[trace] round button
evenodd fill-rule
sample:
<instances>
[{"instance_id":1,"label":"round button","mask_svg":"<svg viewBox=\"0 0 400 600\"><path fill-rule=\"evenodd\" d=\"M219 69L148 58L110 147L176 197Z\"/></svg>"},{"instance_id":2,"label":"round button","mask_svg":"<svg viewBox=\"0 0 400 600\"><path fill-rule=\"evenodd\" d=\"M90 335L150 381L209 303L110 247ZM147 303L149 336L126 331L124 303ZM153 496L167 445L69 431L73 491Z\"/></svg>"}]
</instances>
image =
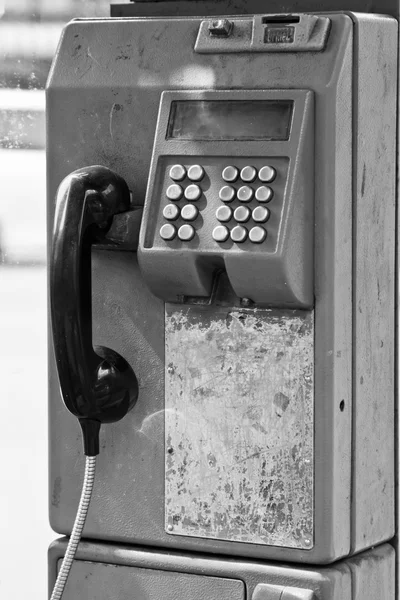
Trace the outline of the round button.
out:
<instances>
[{"instance_id":1,"label":"round button","mask_svg":"<svg viewBox=\"0 0 400 600\"><path fill-rule=\"evenodd\" d=\"M239 170L234 166L228 166L223 170L222 174L222 178L227 182L232 182L236 181L239 175Z\"/></svg>"},{"instance_id":2,"label":"round button","mask_svg":"<svg viewBox=\"0 0 400 600\"><path fill-rule=\"evenodd\" d=\"M242 202L249 202L253 199L254 191L251 187L247 186L243 186L241 187L240 187L237 193L237 198Z\"/></svg>"},{"instance_id":3,"label":"round button","mask_svg":"<svg viewBox=\"0 0 400 600\"><path fill-rule=\"evenodd\" d=\"M199 213L197 207L191 204L188 204L183 207L181 211L181 216L184 220L188 221L192 221L196 219Z\"/></svg>"},{"instance_id":4,"label":"round button","mask_svg":"<svg viewBox=\"0 0 400 600\"><path fill-rule=\"evenodd\" d=\"M258 206L253 210L252 215L253 220L258 223L265 223L269 218L270 217L270 213L269 209L263 206Z\"/></svg>"},{"instance_id":5,"label":"round button","mask_svg":"<svg viewBox=\"0 0 400 600\"><path fill-rule=\"evenodd\" d=\"M177 205L173 204L170 204L166 205L163 211L163 216L168 220L175 220L178 218L180 211Z\"/></svg>"},{"instance_id":6,"label":"round button","mask_svg":"<svg viewBox=\"0 0 400 600\"><path fill-rule=\"evenodd\" d=\"M183 190L181 186L177 184L172 184L167 188L166 193L167 198L171 200L177 201L181 198L183 194Z\"/></svg>"},{"instance_id":7,"label":"round button","mask_svg":"<svg viewBox=\"0 0 400 600\"><path fill-rule=\"evenodd\" d=\"M184 195L187 200L191 201L195 201L199 199L201 195L201 189L198 185L194 184L188 186L185 190Z\"/></svg>"},{"instance_id":8,"label":"round button","mask_svg":"<svg viewBox=\"0 0 400 600\"><path fill-rule=\"evenodd\" d=\"M268 202L272 199L273 195L273 192L271 188L267 186L260 186L256 191L255 195L256 199L260 202Z\"/></svg>"},{"instance_id":9,"label":"round button","mask_svg":"<svg viewBox=\"0 0 400 600\"><path fill-rule=\"evenodd\" d=\"M175 226L169 223L168 224L164 224L161 228L159 233L160 233L161 238L167 241L173 240L176 235L176 230Z\"/></svg>"},{"instance_id":10,"label":"round button","mask_svg":"<svg viewBox=\"0 0 400 600\"><path fill-rule=\"evenodd\" d=\"M221 206L217 209L216 214L216 218L221 222L227 222L231 219L233 211L232 210L229 206Z\"/></svg>"},{"instance_id":11,"label":"round button","mask_svg":"<svg viewBox=\"0 0 400 600\"><path fill-rule=\"evenodd\" d=\"M259 226L255 226L250 230L249 234L249 238L251 242L256 243L261 243L265 240L267 236L267 232L266 231L263 227Z\"/></svg>"},{"instance_id":12,"label":"round button","mask_svg":"<svg viewBox=\"0 0 400 600\"><path fill-rule=\"evenodd\" d=\"M231 240L237 243L241 243L245 241L248 233L246 228L240 225L238 225L233 228L230 233Z\"/></svg>"},{"instance_id":13,"label":"round button","mask_svg":"<svg viewBox=\"0 0 400 600\"><path fill-rule=\"evenodd\" d=\"M177 164L172 166L169 172L169 177L175 181L181 181L185 178L186 174L186 169L183 165L179 164Z\"/></svg>"},{"instance_id":14,"label":"round button","mask_svg":"<svg viewBox=\"0 0 400 600\"><path fill-rule=\"evenodd\" d=\"M180 240L185 241L189 241L194 238L195 233L195 229L191 226L193 225L185 224L179 228L178 232L178 236Z\"/></svg>"},{"instance_id":15,"label":"round button","mask_svg":"<svg viewBox=\"0 0 400 600\"><path fill-rule=\"evenodd\" d=\"M229 231L227 227L223 226L219 226L215 227L212 233L212 236L215 241L220 242L225 242L229 237Z\"/></svg>"},{"instance_id":16,"label":"round button","mask_svg":"<svg viewBox=\"0 0 400 600\"><path fill-rule=\"evenodd\" d=\"M222 201L227 202L231 202L235 197L236 192L235 188L234 188L230 186L224 186L220 189L219 193L219 197Z\"/></svg>"},{"instance_id":17,"label":"round button","mask_svg":"<svg viewBox=\"0 0 400 600\"><path fill-rule=\"evenodd\" d=\"M269 166L265 166L260 169L260 170L258 175L261 182L267 182L265 183L271 182L275 179L276 175L276 171L273 167Z\"/></svg>"},{"instance_id":18,"label":"round button","mask_svg":"<svg viewBox=\"0 0 400 600\"><path fill-rule=\"evenodd\" d=\"M252 166L245 166L241 171L240 176L241 180L245 182L249 182L249 183L254 181L257 175L257 170Z\"/></svg>"},{"instance_id":19,"label":"round button","mask_svg":"<svg viewBox=\"0 0 400 600\"><path fill-rule=\"evenodd\" d=\"M251 213L250 209L246 206L240 206L234 210L234 218L235 218L237 222L241 222L242 223L247 221L250 217Z\"/></svg>"},{"instance_id":20,"label":"round button","mask_svg":"<svg viewBox=\"0 0 400 600\"><path fill-rule=\"evenodd\" d=\"M192 165L188 170L188 178L192 181L201 181L204 176L205 173L203 167L200 165Z\"/></svg>"}]
</instances>

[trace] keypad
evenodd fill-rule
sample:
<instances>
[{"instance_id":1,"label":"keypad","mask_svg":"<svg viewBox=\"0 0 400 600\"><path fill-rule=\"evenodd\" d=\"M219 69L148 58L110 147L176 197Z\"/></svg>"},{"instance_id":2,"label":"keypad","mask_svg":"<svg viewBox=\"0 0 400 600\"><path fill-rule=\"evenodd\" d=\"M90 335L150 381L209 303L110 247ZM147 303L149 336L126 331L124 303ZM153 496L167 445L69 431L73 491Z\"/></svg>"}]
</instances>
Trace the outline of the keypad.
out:
<instances>
[{"instance_id":1,"label":"keypad","mask_svg":"<svg viewBox=\"0 0 400 600\"><path fill-rule=\"evenodd\" d=\"M273 167L269 166L263 166L260 170L258 175L260 180L261 181L267 183L271 182L275 179L276 175L276 171Z\"/></svg>"},{"instance_id":2,"label":"keypad","mask_svg":"<svg viewBox=\"0 0 400 600\"><path fill-rule=\"evenodd\" d=\"M167 177L174 182L167 186L165 193L166 198L174 202L184 201L182 207L175 204L167 204L164 208L162 213L164 218L171 223L162 224L159 231L160 237L166 241L173 241L176 237L183 242L188 242L192 240L196 234L196 230L194 226L188 222L194 223L199 215L199 208L191 203L200 199L202 195L202 189L199 184L205 176L205 170L203 166L199 164L191 165L187 167L181 164L175 164L168 169L167 173ZM171 221L178 221L175 227ZM185 200L189 202L185 205Z\"/></svg>"},{"instance_id":3,"label":"keypad","mask_svg":"<svg viewBox=\"0 0 400 600\"><path fill-rule=\"evenodd\" d=\"M251 213L250 209L246 206L240 206L235 209L234 214L234 218L237 222L242 223L246 222L249 220Z\"/></svg>"},{"instance_id":4,"label":"keypad","mask_svg":"<svg viewBox=\"0 0 400 600\"><path fill-rule=\"evenodd\" d=\"M201 188L197 185L196 184L192 184L185 188L184 195L187 200L192 201L196 201L201 197L202 191L201 193Z\"/></svg>"},{"instance_id":5,"label":"keypad","mask_svg":"<svg viewBox=\"0 0 400 600\"><path fill-rule=\"evenodd\" d=\"M263 227L259 226L255 226L250 230L249 234L249 238L251 242L256 243L261 243L265 240L267 236L267 232Z\"/></svg>"},{"instance_id":6,"label":"keypad","mask_svg":"<svg viewBox=\"0 0 400 600\"><path fill-rule=\"evenodd\" d=\"M197 217L199 213L199 211L197 207L191 204L188 204L183 207L181 211L181 217L186 221L194 221Z\"/></svg>"},{"instance_id":7,"label":"keypad","mask_svg":"<svg viewBox=\"0 0 400 600\"><path fill-rule=\"evenodd\" d=\"M259 206L255 208L254 208L252 213L252 217L255 222L260 223L264 223L268 220L270 216L270 212L269 209L263 206Z\"/></svg>"},{"instance_id":8,"label":"keypad","mask_svg":"<svg viewBox=\"0 0 400 600\"><path fill-rule=\"evenodd\" d=\"M224 186L220 189L219 194L219 198L224 202L229 202L233 201L236 195L236 189L231 186Z\"/></svg>"},{"instance_id":9,"label":"keypad","mask_svg":"<svg viewBox=\"0 0 400 600\"><path fill-rule=\"evenodd\" d=\"M187 174L189 180L197 182L201 181L203 178L205 173L203 167L200 165L193 165L189 167Z\"/></svg>"},{"instance_id":10,"label":"keypad","mask_svg":"<svg viewBox=\"0 0 400 600\"><path fill-rule=\"evenodd\" d=\"M175 204L170 204L166 205L163 211L163 216L168 220L175 220L179 217L180 211L179 207Z\"/></svg>"},{"instance_id":11,"label":"keypad","mask_svg":"<svg viewBox=\"0 0 400 600\"><path fill-rule=\"evenodd\" d=\"M181 241L189 241L194 238L195 232L193 226L188 224L184 224L179 228L178 232L178 236Z\"/></svg>"},{"instance_id":12,"label":"keypad","mask_svg":"<svg viewBox=\"0 0 400 600\"><path fill-rule=\"evenodd\" d=\"M175 181L182 181L186 176L186 169L183 165L179 164L178 164L171 166L169 173L170 178Z\"/></svg>"},{"instance_id":13,"label":"keypad","mask_svg":"<svg viewBox=\"0 0 400 600\"><path fill-rule=\"evenodd\" d=\"M216 219L221 223L227 223L232 220L232 226L219 225L214 228L212 236L216 242L226 242L229 238L235 243L243 243L248 239L251 243L260 244L267 238L267 230L262 226L270 220L271 210L264 205L274 198L274 189L269 185L277 178L277 172L275 168L267 164L262 165L258 168L250 164L246 165L240 168L232 164L223 168L221 173L223 182L236 185L222 185L219 190L219 199L225 204L218 207L215 213ZM233 208L226 204L234 202ZM248 222L248 227L243 226ZM237 207L237 201L241 203Z\"/></svg>"},{"instance_id":14,"label":"keypad","mask_svg":"<svg viewBox=\"0 0 400 600\"><path fill-rule=\"evenodd\" d=\"M252 166L246 166L241 170L240 177L243 182L247 182L250 183L254 181L256 179L257 175L257 170Z\"/></svg>"},{"instance_id":15,"label":"keypad","mask_svg":"<svg viewBox=\"0 0 400 600\"><path fill-rule=\"evenodd\" d=\"M212 236L215 241L220 242L225 242L229 237L229 229L225 226L220 225L216 227L215 227L212 233Z\"/></svg>"},{"instance_id":16,"label":"keypad","mask_svg":"<svg viewBox=\"0 0 400 600\"><path fill-rule=\"evenodd\" d=\"M254 195L254 189L249 186L241 186L237 192L237 197L239 201L244 202L250 202L252 199Z\"/></svg>"},{"instance_id":17,"label":"keypad","mask_svg":"<svg viewBox=\"0 0 400 600\"><path fill-rule=\"evenodd\" d=\"M174 239L177 231L175 226L169 223L163 225L160 230L160 234L161 238L167 241L170 241Z\"/></svg>"},{"instance_id":18,"label":"keypad","mask_svg":"<svg viewBox=\"0 0 400 600\"><path fill-rule=\"evenodd\" d=\"M233 210L228 206L221 206L217 209L216 214L216 218L221 222L227 222L232 218Z\"/></svg>"},{"instance_id":19,"label":"keypad","mask_svg":"<svg viewBox=\"0 0 400 600\"><path fill-rule=\"evenodd\" d=\"M243 163L239 167L234 164L221 166L219 187L215 190L215 177L210 170L207 177L206 169L200 164L174 164L166 169L167 182L164 199L168 200L161 212L165 222L160 224L159 235L165 241L179 240L183 242L190 242L196 235L196 230L199 226L198 219L201 211L207 204L211 210L206 212L206 224L210 215L214 214L215 224L212 231L212 238L218 243L230 242L236 244L242 244L247 240L254 244L262 244L268 236L266 225L274 211L275 199L273 203L275 184L271 185L278 176L277 170L271 166L254 159L255 165ZM213 189L218 195L217 206L213 207L215 197Z\"/></svg>"},{"instance_id":20,"label":"keypad","mask_svg":"<svg viewBox=\"0 0 400 600\"><path fill-rule=\"evenodd\" d=\"M222 177L224 181L229 182L235 182L237 179L239 175L239 171L237 167L233 166L228 166L223 170L222 175Z\"/></svg>"},{"instance_id":21,"label":"keypad","mask_svg":"<svg viewBox=\"0 0 400 600\"><path fill-rule=\"evenodd\" d=\"M173 184L168 187L166 191L166 195L169 200L178 201L182 198L183 194L183 190L181 186L177 184Z\"/></svg>"},{"instance_id":22,"label":"keypad","mask_svg":"<svg viewBox=\"0 0 400 600\"><path fill-rule=\"evenodd\" d=\"M247 238L248 232L246 228L240 225L236 225L230 232L230 236L232 240L233 241L237 243L243 243Z\"/></svg>"},{"instance_id":23,"label":"keypad","mask_svg":"<svg viewBox=\"0 0 400 600\"><path fill-rule=\"evenodd\" d=\"M259 186L255 192L255 197L257 201L266 203L270 201L271 200L273 196L273 192L271 188L267 186Z\"/></svg>"}]
</instances>

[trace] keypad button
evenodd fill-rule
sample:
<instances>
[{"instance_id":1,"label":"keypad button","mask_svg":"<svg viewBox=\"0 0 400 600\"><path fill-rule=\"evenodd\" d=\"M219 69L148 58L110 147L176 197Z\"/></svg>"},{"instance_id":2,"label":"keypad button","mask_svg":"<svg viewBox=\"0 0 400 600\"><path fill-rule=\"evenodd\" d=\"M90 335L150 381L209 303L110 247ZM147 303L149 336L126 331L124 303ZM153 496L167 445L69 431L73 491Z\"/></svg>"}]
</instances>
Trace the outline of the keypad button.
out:
<instances>
[{"instance_id":1,"label":"keypad button","mask_svg":"<svg viewBox=\"0 0 400 600\"><path fill-rule=\"evenodd\" d=\"M188 204L183 207L181 211L181 217L186 221L192 221L196 219L199 213L198 208L192 204Z\"/></svg>"},{"instance_id":2,"label":"keypad button","mask_svg":"<svg viewBox=\"0 0 400 600\"><path fill-rule=\"evenodd\" d=\"M228 166L223 170L222 174L222 178L227 182L235 182L237 179L239 175L239 170L234 166Z\"/></svg>"},{"instance_id":3,"label":"keypad button","mask_svg":"<svg viewBox=\"0 0 400 600\"><path fill-rule=\"evenodd\" d=\"M184 195L187 200L191 201L195 201L199 199L201 195L201 189L198 185L194 184L190 184L185 190Z\"/></svg>"},{"instance_id":4,"label":"keypad button","mask_svg":"<svg viewBox=\"0 0 400 600\"><path fill-rule=\"evenodd\" d=\"M228 206L221 206L217 209L216 214L216 218L221 222L228 222L231 218L233 213L232 209Z\"/></svg>"},{"instance_id":5,"label":"keypad button","mask_svg":"<svg viewBox=\"0 0 400 600\"><path fill-rule=\"evenodd\" d=\"M177 164L172 166L169 172L169 177L175 181L181 181L185 178L186 174L186 169L183 165L179 164Z\"/></svg>"},{"instance_id":6,"label":"keypad button","mask_svg":"<svg viewBox=\"0 0 400 600\"><path fill-rule=\"evenodd\" d=\"M267 232L263 227L259 226L255 226L250 230L249 234L249 238L251 242L256 243L261 243L265 240L267 236Z\"/></svg>"},{"instance_id":7,"label":"keypad button","mask_svg":"<svg viewBox=\"0 0 400 600\"><path fill-rule=\"evenodd\" d=\"M236 192L235 188L234 188L230 186L224 186L220 189L219 194L219 198L224 202L230 202L235 198Z\"/></svg>"},{"instance_id":8,"label":"keypad button","mask_svg":"<svg viewBox=\"0 0 400 600\"><path fill-rule=\"evenodd\" d=\"M178 236L180 240L184 241L188 241L192 240L195 234L195 231L192 225L187 224L183 224L179 229L178 232Z\"/></svg>"},{"instance_id":9,"label":"keypad button","mask_svg":"<svg viewBox=\"0 0 400 600\"><path fill-rule=\"evenodd\" d=\"M254 181L256 179L257 175L257 170L252 166L246 166L241 170L240 177L243 182L247 182L250 183Z\"/></svg>"},{"instance_id":10,"label":"keypad button","mask_svg":"<svg viewBox=\"0 0 400 600\"><path fill-rule=\"evenodd\" d=\"M183 194L183 190L181 186L177 184L172 184L167 188L166 193L167 198L174 201L177 201L181 199Z\"/></svg>"},{"instance_id":11,"label":"keypad button","mask_svg":"<svg viewBox=\"0 0 400 600\"><path fill-rule=\"evenodd\" d=\"M275 179L276 175L276 171L273 167L269 166L265 166L260 169L260 170L258 175L260 180L261 181L267 183L271 182Z\"/></svg>"},{"instance_id":12,"label":"keypad button","mask_svg":"<svg viewBox=\"0 0 400 600\"><path fill-rule=\"evenodd\" d=\"M167 241L173 240L175 238L176 234L176 227L169 223L168 224L164 224L161 228L159 233L160 233L161 238Z\"/></svg>"},{"instance_id":13,"label":"keypad button","mask_svg":"<svg viewBox=\"0 0 400 600\"><path fill-rule=\"evenodd\" d=\"M265 223L269 218L270 217L270 213L269 209L263 206L258 206L253 210L252 215L253 220L258 223Z\"/></svg>"},{"instance_id":14,"label":"keypad button","mask_svg":"<svg viewBox=\"0 0 400 600\"><path fill-rule=\"evenodd\" d=\"M230 233L231 240L237 243L241 243L245 241L247 237L248 233L246 228L240 225L238 225L233 228Z\"/></svg>"},{"instance_id":15,"label":"keypad button","mask_svg":"<svg viewBox=\"0 0 400 600\"><path fill-rule=\"evenodd\" d=\"M163 211L163 216L168 220L175 220L179 217L180 211L180 210L177 205L173 204L169 204L167 205L166 205Z\"/></svg>"},{"instance_id":16,"label":"keypad button","mask_svg":"<svg viewBox=\"0 0 400 600\"><path fill-rule=\"evenodd\" d=\"M251 187L247 186L241 186L237 192L237 198L242 202L249 202L253 199L254 191Z\"/></svg>"},{"instance_id":17,"label":"keypad button","mask_svg":"<svg viewBox=\"0 0 400 600\"><path fill-rule=\"evenodd\" d=\"M220 242L225 242L229 237L229 229L225 226L220 226L222 225L215 227L212 233L212 236L215 241Z\"/></svg>"},{"instance_id":18,"label":"keypad button","mask_svg":"<svg viewBox=\"0 0 400 600\"><path fill-rule=\"evenodd\" d=\"M240 206L234 210L234 217L236 221L242 223L247 222L250 217L251 213L250 209L246 206Z\"/></svg>"},{"instance_id":19,"label":"keypad button","mask_svg":"<svg viewBox=\"0 0 400 600\"><path fill-rule=\"evenodd\" d=\"M273 192L271 188L267 186L261 186L256 190L255 195L256 199L260 202L268 202L271 200L273 196Z\"/></svg>"},{"instance_id":20,"label":"keypad button","mask_svg":"<svg viewBox=\"0 0 400 600\"><path fill-rule=\"evenodd\" d=\"M203 178L205 173L203 167L200 165L192 165L188 170L188 174L187 172L188 178L192 181L201 181Z\"/></svg>"}]
</instances>

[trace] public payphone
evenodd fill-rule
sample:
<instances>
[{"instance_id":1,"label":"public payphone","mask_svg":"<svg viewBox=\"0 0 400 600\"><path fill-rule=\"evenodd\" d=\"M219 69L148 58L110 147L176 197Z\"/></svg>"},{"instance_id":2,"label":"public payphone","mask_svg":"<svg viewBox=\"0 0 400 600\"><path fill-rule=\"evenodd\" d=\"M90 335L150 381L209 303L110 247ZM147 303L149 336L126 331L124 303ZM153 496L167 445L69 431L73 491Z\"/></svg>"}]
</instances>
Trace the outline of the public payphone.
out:
<instances>
[{"instance_id":1,"label":"public payphone","mask_svg":"<svg viewBox=\"0 0 400 600\"><path fill-rule=\"evenodd\" d=\"M384 598L393 599L393 553L387 545L363 557L299 573L294 568L246 563L239 581L235 563L189 557L188 551L317 565L331 563L392 539L394 532L394 310L397 21L390 17L344 13L250 15L225 18L179 18L78 20L65 28L48 85L48 156L50 223L57 187L70 172L89 165L104 165L126 180L133 199L114 220L119 246L107 231L111 222L96 221L105 236L95 236L85 248L86 267L92 244L92 309L85 312L94 323L79 336L74 328L65 355L78 356L74 340L116 351L138 386L138 402L121 422L101 430L97 483L85 530L85 538L160 549L160 557L132 548L120 563L117 545L110 547L109 563L126 565L127 586L141 586L140 569L149 569L165 583L179 573L178 598L191 576L195 594L261 599L353 599L359 563L367 595L368 576L386 589ZM58 378L53 357L50 370L51 520L54 530L69 535L78 501L82 464L79 427L59 402ZM97 185L91 174L73 190L71 177L58 193L59 202L82 208ZM96 561L102 545L81 550L82 561ZM144 205L137 255L134 241L139 206ZM85 361L71 360L68 369L79 374L85 369ZM213 577L230 583L218 593ZM55 322L55 358L61 363ZM107 190L107 176L101 170L102 190ZM53 565L63 549L53 552ZM76 246L64 239L66 250Z\"/></svg>"}]
</instances>

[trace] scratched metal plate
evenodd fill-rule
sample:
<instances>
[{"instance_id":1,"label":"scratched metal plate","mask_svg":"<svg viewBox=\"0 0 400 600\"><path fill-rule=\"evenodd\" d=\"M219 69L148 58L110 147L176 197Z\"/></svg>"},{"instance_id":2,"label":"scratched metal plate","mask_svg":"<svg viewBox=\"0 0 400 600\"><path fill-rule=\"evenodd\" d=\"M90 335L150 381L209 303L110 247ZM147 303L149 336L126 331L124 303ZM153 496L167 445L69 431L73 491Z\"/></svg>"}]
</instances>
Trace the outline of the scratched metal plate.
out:
<instances>
[{"instance_id":1,"label":"scratched metal plate","mask_svg":"<svg viewBox=\"0 0 400 600\"><path fill-rule=\"evenodd\" d=\"M311 548L313 544L313 377L314 313L302 311L254 310L217 307L183 307L181 311L169 306L166 312L166 376L165 380L166 422L166 485L165 490L166 530L172 534L294 548Z\"/></svg>"}]
</instances>

